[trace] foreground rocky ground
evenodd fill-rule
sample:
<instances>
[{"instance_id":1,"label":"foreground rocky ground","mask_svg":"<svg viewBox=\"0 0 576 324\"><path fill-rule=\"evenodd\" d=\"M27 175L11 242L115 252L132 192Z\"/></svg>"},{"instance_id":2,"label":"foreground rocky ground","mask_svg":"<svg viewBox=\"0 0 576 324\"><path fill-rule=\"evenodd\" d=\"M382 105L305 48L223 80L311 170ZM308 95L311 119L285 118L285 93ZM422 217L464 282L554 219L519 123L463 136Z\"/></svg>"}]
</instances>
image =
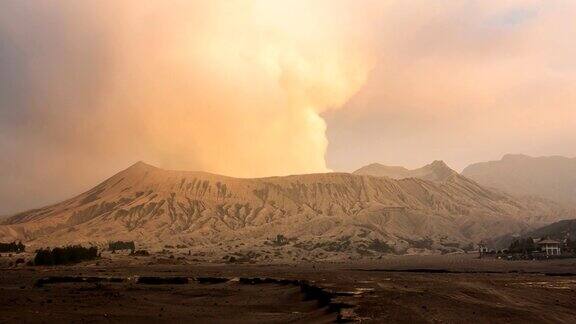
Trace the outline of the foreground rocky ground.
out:
<instances>
[{"instance_id":1,"label":"foreground rocky ground","mask_svg":"<svg viewBox=\"0 0 576 324\"><path fill-rule=\"evenodd\" d=\"M340 320L355 320L369 323L392 322L420 323L473 321L477 323L563 322L572 323L576 321L576 260L538 261L507 261L491 259L477 259L474 255L414 256L387 257L380 260L348 263L264 264L227 264L196 262L191 259L151 256L139 257L117 254L104 255L102 259L77 265L53 267L9 266L8 257L3 257L0 281L0 322L198 322L239 323L304 322L325 323Z\"/></svg>"}]
</instances>

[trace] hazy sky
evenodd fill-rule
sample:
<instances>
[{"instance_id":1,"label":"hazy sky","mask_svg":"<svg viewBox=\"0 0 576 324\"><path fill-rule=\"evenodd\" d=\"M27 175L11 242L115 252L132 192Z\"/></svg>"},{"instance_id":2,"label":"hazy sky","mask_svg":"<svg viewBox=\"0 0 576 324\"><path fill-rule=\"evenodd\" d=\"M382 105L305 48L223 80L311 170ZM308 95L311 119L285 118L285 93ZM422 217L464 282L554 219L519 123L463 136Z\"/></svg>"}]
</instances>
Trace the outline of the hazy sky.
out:
<instances>
[{"instance_id":1,"label":"hazy sky","mask_svg":"<svg viewBox=\"0 0 576 324\"><path fill-rule=\"evenodd\" d=\"M576 1L484 0L364 0L301 0L297 1L245 0L207 1L111 0L5 0L0 7L0 215L68 198L140 159L165 168L209 171L243 177L351 170L371 162L417 167L440 158L458 170L473 162L500 158L505 153L576 156L576 14Z\"/></svg>"}]
</instances>

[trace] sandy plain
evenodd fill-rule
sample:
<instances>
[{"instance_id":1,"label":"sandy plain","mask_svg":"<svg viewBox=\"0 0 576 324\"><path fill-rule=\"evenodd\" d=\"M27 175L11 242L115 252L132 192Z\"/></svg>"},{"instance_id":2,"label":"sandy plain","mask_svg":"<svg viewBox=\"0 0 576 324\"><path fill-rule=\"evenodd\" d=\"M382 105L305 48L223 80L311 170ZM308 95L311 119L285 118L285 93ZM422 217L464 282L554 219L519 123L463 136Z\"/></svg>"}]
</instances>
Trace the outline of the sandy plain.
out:
<instances>
[{"instance_id":1,"label":"sandy plain","mask_svg":"<svg viewBox=\"0 0 576 324\"><path fill-rule=\"evenodd\" d=\"M328 323L338 321L356 321L366 323L460 323L470 321L477 323L568 323L576 321L576 259L537 261L507 261L488 258L480 259L474 254L462 254L427 256L392 256L380 259L340 263L303 263L230 264L214 262L195 262L185 256L171 258L164 255L137 257L121 254L104 254L101 259L70 266L38 267L14 264L12 260L18 256L0 257L0 323L98 323L144 322L245 323Z\"/></svg>"}]
</instances>

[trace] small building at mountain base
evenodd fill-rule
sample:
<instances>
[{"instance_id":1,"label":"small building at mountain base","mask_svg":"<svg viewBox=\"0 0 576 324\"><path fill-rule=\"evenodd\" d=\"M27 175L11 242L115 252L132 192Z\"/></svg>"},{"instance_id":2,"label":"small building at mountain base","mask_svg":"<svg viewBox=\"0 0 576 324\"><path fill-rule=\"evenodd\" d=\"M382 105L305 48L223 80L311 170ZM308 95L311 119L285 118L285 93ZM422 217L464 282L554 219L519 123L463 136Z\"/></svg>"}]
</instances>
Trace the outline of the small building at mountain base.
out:
<instances>
[{"instance_id":1,"label":"small building at mountain base","mask_svg":"<svg viewBox=\"0 0 576 324\"><path fill-rule=\"evenodd\" d=\"M489 249L486 242L485 241L481 241L478 245L478 250L481 256L483 254L489 253Z\"/></svg>"},{"instance_id":2,"label":"small building at mountain base","mask_svg":"<svg viewBox=\"0 0 576 324\"><path fill-rule=\"evenodd\" d=\"M541 251L546 253L546 255L560 255L561 253L561 242L555 240L549 239L544 239L542 240L537 242L538 246L540 247Z\"/></svg>"}]
</instances>

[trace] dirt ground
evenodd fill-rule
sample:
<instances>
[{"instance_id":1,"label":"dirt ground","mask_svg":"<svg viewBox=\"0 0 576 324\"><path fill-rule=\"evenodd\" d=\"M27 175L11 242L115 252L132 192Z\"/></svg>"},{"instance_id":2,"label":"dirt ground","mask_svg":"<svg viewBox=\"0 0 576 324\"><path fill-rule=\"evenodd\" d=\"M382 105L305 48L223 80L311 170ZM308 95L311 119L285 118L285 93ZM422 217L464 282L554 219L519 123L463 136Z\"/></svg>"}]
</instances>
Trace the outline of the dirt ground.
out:
<instances>
[{"instance_id":1,"label":"dirt ground","mask_svg":"<svg viewBox=\"0 0 576 324\"><path fill-rule=\"evenodd\" d=\"M0 323L111 322L279 323L291 322L322 323L348 320L373 323L459 323L470 321L477 323L576 323L576 260L534 261L507 261L492 259L478 259L474 256L460 254L440 256L396 256L373 261L346 263L270 264L220 264L198 263L185 259L162 259L155 256L137 257L122 255L105 256L99 260L71 266L43 267L5 265L0 270ZM39 284L41 278L84 282L62 282ZM160 282L146 282L142 277L150 277ZM182 280L170 282L174 277Z\"/></svg>"}]
</instances>

